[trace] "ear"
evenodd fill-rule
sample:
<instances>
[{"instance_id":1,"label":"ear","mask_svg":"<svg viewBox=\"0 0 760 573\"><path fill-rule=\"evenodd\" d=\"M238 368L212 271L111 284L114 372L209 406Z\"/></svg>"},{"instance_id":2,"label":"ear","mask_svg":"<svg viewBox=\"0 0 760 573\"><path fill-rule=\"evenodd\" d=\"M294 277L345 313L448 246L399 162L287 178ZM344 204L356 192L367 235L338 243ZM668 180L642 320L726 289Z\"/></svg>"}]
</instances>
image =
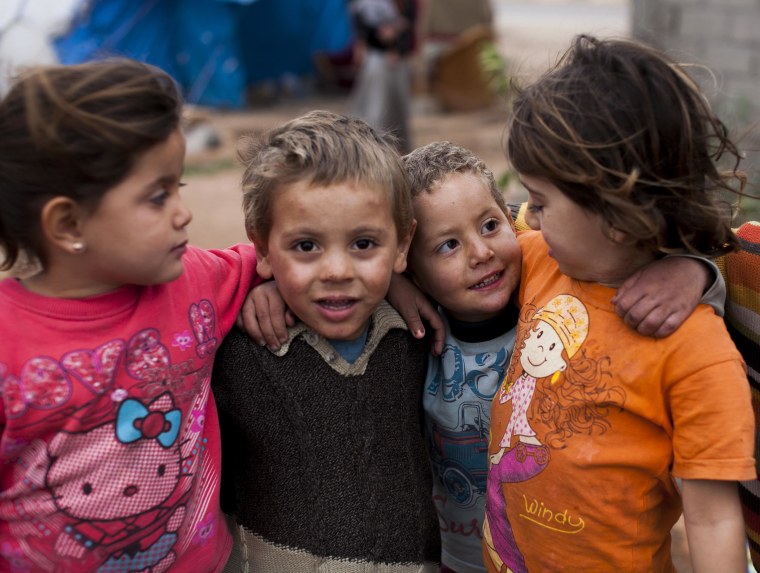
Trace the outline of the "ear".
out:
<instances>
[{"instance_id":1,"label":"ear","mask_svg":"<svg viewBox=\"0 0 760 573\"><path fill-rule=\"evenodd\" d=\"M46 202L42 207L40 223L42 232L48 244L53 247L69 253L77 253L76 244L82 245L82 224L85 213L84 209L73 199L62 196L57 196Z\"/></svg>"},{"instance_id":2,"label":"ear","mask_svg":"<svg viewBox=\"0 0 760 573\"><path fill-rule=\"evenodd\" d=\"M417 223L416 219L412 219L409 232L399 243L393 269L395 273L402 273L406 269L408 252L416 229Z\"/></svg>"},{"instance_id":3,"label":"ear","mask_svg":"<svg viewBox=\"0 0 760 573\"><path fill-rule=\"evenodd\" d=\"M271 268L265 243L253 237L252 239L256 250L257 264L256 269L259 276L267 280L273 278L272 268Z\"/></svg>"},{"instance_id":4,"label":"ear","mask_svg":"<svg viewBox=\"0 0 760 573\"><path fill-rule=\"evenodd\" d=\"M625 244L628 240L628 234L614 227L610 226L608 229L608 236L611 242L618 244Z\"/></svg>"}]
</instances>

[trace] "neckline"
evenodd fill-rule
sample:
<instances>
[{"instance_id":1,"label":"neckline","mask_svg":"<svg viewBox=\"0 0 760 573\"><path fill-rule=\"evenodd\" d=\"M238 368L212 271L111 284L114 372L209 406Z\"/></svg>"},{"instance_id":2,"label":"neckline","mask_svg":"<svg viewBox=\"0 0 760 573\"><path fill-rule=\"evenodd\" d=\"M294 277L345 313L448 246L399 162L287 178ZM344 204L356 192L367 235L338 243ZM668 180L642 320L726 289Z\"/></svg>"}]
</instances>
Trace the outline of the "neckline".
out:
<instances>
[{"instance_id":1,"label":"neckline","mask_svg":"<svg viewBox=\"0 0 760 573\"><path fill-rule=\"evenodd\" d=\"M447 319L453 336L461 341L471 343L477 343L492 340L506 333L516 327L518 320L519 312L516 306L510 302L502 311L499 315L485 320L473 322L461 321L446 314Z\"/></svg>"},{"instance_id":2,"label":"neckline","mask_svg":"<svg viewBox=\"0 0 760 573\"><path fill-rule=\"evenodd\" d=\"M156 287L143 287L135 285L126 285L109 292L82 298L63 298L51 297L32 292L22 285L18 278L9 278L0 282L0 295L16 306L24 308L28 311L53 318L81 320L100 318L122 312L134 306L141 291Z\"/></svg>"}]
</instances>

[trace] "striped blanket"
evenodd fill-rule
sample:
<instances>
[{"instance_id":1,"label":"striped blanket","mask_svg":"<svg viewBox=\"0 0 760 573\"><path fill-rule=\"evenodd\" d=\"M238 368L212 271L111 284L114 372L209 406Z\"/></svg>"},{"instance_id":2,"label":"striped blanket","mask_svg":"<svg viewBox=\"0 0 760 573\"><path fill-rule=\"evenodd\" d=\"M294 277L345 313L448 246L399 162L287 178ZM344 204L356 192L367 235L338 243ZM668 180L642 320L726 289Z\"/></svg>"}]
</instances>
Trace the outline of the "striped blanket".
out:
<instances>
[{"instance_id":1,"label":"striped blanket","mask_svg":"<svg viewBox=\"0 0 760 573\"><path fill-rule=\"evenodd\" d=\"M742 250L728 255L718 262L727 284L727 296L725 317L729 332L747 364L748 375L756 424L756 428L760 428L760 222L752 222L744 223L736 232L742 243ZM760 567L760 481L756 480L741 483L740 492L752 561L756 569ZM757 447L760 441L756 439L755 459L760 459L760 452Z\"/></svg>"}]
</instances>

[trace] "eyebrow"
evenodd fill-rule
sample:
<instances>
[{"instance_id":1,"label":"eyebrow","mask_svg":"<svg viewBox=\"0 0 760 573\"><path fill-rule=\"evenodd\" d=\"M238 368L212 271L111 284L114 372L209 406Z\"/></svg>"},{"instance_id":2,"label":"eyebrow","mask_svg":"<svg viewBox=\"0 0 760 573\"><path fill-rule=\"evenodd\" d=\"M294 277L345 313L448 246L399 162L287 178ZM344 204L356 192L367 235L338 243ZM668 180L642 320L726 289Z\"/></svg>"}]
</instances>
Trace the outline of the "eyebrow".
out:
<instances>
[{"instance_id":1,"label":"eyebrow","mask_svg":"<svg viewBox=\"0 0 760 573\"><path fill-rule=\"evenodd\" d=\"M165 175L160 175L154 179L146 183L144 187L145 190L148 191L158 186L166 185L174 183L176 181L180 181L182 177L182 173L178 178L173 174L163 174Z\"/></svg>"},{"instance_id":2,"label":"eyebrow","mask_svg":"<svg viewBox=\"0 0 760 573\"><path fill-rule=\"evenodd\" d=\"M326 229L325 228L311 227L294 227L282 233L282 236L289 237L302 235L311 236L319 236L325 233ZM373 235L384 236L391 233L389 229L385 227L367 225L349 230L351 235L364 235L369 234Z\"/></svg>"},{"instance_id":3,"label":"eyebrow","mask_svg":"<svg viewBox=\"0 0 760 573\"><path fill-rule=\"evenodd\" d=\"M520 178L520 182L527 191L531 194L536 196L540 198L544 198L544 194L540 191L536 190L525 184L523 180L521 179Z\"/></svg>"}]
</instances>

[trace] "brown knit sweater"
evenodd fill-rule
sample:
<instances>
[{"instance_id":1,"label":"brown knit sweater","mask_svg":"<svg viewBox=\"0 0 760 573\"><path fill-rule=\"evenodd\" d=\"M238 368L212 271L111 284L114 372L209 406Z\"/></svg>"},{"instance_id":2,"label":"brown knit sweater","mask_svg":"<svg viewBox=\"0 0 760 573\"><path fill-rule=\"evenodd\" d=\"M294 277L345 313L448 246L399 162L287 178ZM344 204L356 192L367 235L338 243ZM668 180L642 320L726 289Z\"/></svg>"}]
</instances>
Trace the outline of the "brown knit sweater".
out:
<instances>
[{"instance_id":1,"label":"brown knit sweater","mask_svg":"<svg viewBox=\"0 0 760 573\"><path fill-rule=\"evenodd\" d=\"M339 355L329 352L329 343L303 327L291 339L283 356L276 356L236 330L223 343L216 358L212 382L221 420L223 452L222 505L244 528L276 546L321 557L386 564L439 561L440 545L437 520L431 500L432 483L423 434L421 395L427 367L427 344L416 340L385 311L373 319L364 354L349 366Z\"/></svg>"}]
</instances>

